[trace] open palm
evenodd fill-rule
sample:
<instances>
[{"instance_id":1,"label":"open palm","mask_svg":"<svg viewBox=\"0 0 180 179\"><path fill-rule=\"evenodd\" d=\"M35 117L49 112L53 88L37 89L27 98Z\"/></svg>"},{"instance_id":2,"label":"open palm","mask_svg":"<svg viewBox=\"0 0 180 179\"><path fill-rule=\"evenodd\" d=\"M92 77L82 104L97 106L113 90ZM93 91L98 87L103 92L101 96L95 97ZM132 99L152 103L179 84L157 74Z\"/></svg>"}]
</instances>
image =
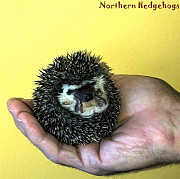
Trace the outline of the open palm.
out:
<instances>
[{"instance_id":1,"label":"open palm","mask_svg":"<svg viewBox=\"0 0 180 179\"><path fill-rule=\"evenodd\" d=\"M126 171L143 168L162 163L180 162L180 142L176 139L180 138L180 95L166 83L161 80L153 78L140 76L118 75L113 77L121 95L122 101L122 108L116 128L111 137L106 138L99 143L95 142L83 146L81 145L74 147L60 142L50 134L46 133L32 114L31 109L33 106L30 100L18 99L13 98L8 101L8 107L10 112L13 116L16 125L25 136L44 153L44 155L52 161L61 164L77 168L90 173L98 175L102 175L115 172Z\"/></svg>"}]
</instances>

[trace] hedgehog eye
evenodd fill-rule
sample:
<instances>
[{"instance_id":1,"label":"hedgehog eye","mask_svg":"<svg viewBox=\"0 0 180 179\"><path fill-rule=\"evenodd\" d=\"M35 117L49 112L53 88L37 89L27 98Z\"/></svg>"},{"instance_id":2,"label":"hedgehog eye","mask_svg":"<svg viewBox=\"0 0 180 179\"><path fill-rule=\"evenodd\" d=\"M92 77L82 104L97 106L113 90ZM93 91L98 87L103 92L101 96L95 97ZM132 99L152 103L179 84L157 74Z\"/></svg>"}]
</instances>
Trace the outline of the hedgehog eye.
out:
<instances>
[{"instance_id":1,"label":"hedgehog eye","mask_svg":"<svg viewBox=\"0 0 180 179\"><path fill-rule=\"evenodd\" d=\"M94 86L96 84L95 80L94 82L90 83L91 86Z\"/></svg>"},{"instance_id":2,"label":"hedgehog eye","mask_svg":"<svg viewBox=\"0 0 180 179\"><path fill-rule=\"evenodd\" d=\"M71 95L72 94L74 90L69 89L67 92L68 95Z\"/></svg>"}]
</instances>

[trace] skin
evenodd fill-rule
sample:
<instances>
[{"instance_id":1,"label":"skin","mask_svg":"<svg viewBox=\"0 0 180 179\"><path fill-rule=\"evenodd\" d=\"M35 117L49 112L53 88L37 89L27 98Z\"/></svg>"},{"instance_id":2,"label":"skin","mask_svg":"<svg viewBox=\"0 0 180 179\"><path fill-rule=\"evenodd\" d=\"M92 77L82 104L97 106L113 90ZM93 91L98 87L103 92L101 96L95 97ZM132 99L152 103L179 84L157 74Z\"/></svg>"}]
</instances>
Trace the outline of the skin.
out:
<instances>
[{"instance_id":1,"label":"skin","mask_svg":"<svg viewBox=\"0 0 180 179\"><path fill-rule=\"evenodd\" d=\"M165 82L161 80L149 77L125 75L118 75L113 77L115 84L119 90L122 100L122 107L116 128L111 137L106 138L99 143L95 142L82 146L73 147L57 141L52 135L46 133L32 114L33 103L29 100L12 98L8 100L7 106L14 119L16 126L33 144L39 148L48 159L55 163L65 165L79 169L95 175L103 175L127 171L149 167L154 165L180 162L180 94Z\"/></svg>"}]
</instances>

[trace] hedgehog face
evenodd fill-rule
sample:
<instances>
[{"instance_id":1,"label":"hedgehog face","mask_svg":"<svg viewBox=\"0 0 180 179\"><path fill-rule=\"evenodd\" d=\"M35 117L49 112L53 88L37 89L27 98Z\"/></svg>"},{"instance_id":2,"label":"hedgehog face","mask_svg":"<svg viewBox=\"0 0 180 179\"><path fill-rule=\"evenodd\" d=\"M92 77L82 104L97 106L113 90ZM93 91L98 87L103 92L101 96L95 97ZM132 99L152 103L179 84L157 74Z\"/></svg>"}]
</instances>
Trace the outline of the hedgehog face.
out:
<instances>
[{"instance_id":1,"label":"hedgehog face","mask_svg":"<svg viewBox=\"0 0 180 179\"><path fill-rule=\"evenodd\" d=\"M91 80L87 81L88 80L84 81L79 85L75 85L63 84L62 87L62 92L58 95L58 99L62 107L63 107L68 110L85 118L87 118L91 117L95 113L100 113L104 111L108 106L107 94L104 88L104 85L106 82L102 75L101 77L96 77Z\"/></svg>"}]
</instances>

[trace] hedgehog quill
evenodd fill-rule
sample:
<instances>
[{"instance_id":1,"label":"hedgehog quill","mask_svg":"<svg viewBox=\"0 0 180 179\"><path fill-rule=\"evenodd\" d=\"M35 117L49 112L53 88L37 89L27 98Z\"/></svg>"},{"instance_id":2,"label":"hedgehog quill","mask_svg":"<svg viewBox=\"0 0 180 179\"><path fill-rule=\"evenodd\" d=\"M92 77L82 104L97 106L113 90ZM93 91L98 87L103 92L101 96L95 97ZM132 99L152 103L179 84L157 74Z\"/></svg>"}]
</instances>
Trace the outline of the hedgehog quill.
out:
<instances>
[{"instance_id":1,"label":"hedgehog quill","mask_svg":"<svg viewBox=\"0 0 180 179\"><path fill-rule=\"evenodd\" d=\"M85 51L78 51L71 54L67 54L66 56L60 56L54 59L53 63L48 65L47 69L42 69L39 76L40 80L35 82L38 86L34 89L33 98L34 107L33 112L45 131L53 135L60 141L72 145L84 145L93 142L98 142L111 135L116 124L121 105L120 95L111 78L110 68L103 62L101 62L101 57L93 55Z\"/></svg>"}]
</instances>

